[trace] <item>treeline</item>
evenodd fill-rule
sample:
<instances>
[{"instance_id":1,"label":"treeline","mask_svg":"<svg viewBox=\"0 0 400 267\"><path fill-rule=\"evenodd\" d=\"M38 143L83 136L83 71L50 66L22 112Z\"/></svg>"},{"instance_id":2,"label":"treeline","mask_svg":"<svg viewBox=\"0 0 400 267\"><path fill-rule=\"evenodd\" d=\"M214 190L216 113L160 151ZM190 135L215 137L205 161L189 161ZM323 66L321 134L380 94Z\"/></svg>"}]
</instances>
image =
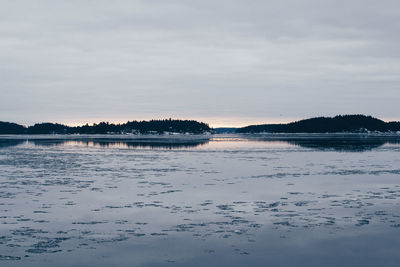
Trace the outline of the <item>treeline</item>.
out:
<instances>
[{"instance_id":1,"label":"treeline","mask_svg":"<svg viewBox=\"0 0 400 267\"><path fill-rule=\"evenodd\" d=\"M253 125L240 128L235 131L238 133L260 133L264 132L269 133L328 133L351 132L366 132L370 131L387 132L394 131L392 132L400 131L400 122L385 122L379 119L370 116L360 115L339 115L341 116L329 117L322 117L312 118L286 124L275 124Z\"/></svg>"},{"instance_id":2,"label":"treeline","mask_svg":"<svg viewBox=\"0 0 400 267\"><path fill-rule=\"evenodd\" d=\"M135 121L129 121L123 124L115 124L107 122L102 122L98 124L78 126L74 127L64 125L56 123L40 123L27 127L13 123L0 121L0 134L120 134L131 133L135 134L142 133L140 134L156 133L161 134L166 132L199 134L211 131L211 129L208 124L191 120L177 120L167 119L165 120Z\"/></svg>"}]
</instances>

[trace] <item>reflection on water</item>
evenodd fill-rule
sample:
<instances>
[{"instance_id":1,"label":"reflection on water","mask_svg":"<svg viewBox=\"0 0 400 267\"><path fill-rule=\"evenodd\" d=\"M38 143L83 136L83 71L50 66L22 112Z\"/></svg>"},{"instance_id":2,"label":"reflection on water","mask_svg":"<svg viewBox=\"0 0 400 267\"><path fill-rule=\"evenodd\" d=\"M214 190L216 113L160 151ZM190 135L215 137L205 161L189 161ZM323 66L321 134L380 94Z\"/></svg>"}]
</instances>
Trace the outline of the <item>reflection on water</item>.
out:
<instances>
[{"instance_id":1,"label":"reflection on water","mask_svg":"<svg viewBox=\"0 0 400 267\"><path fill-rule=\"evenodd\" d=\"M0 149L4 147L16 146L21 144L25 142L24 140L20 140L16 139L18 140L8 139L1 139L0 137Z\"/></svg>"},{"instance_id":2,"label":"reflection on water","mask_svg":"<svg viewBox=\"0 0 400 267\"><path fill-rule=\"evenodd\" d=\"M243 137L249 140L256 140L262 142L272 142L276 141L283 142L294 145L307 148L323 150L329 150L353 152L359 152L366 151L381 147L386 144L400 144L400 135L374 135L352 134L311 134L307 135L303 134L299 134L285 135L287 134L277 135L265 135L245 136Z\"/></svg>"},{"instance_id":3,"label":"reflection on water","mask_svg":"<svg viewBox=\"0 0 400 267\"><path fill-rule=\"evenodd\" d=\"M358 138L306 138L302 136L267 137L230 135L205 138L158 138L137 140L118 138L60 138L56 139L28 137L17 140L1 140L0 160L0 266L248 266L382 266L396 266L399 261L400 202L400 149L396 139Z\"/></svg>"},{"instance_id":4,"label":"reflection on water","mask_svg":"<svg viewBox=\"0 0 400 267\"><path fill-rule=\"evenodd\" d=\"M105 148L136 149L184 149L191 148L204 145L208 143L208 141L198 140L200 141L172 142L165 142L143 141L139 142L131 141L94 141L65 140L50 141L32 140L33 144L37 146L72 146Z\"/></svg>"},{"instance_id":5,"label":"reflection on water","mask_svg":"<svg viewBox=\"0 0 400 267\"><path fill-rule=\"evenodd\" d=\"M380 140L349 140L344 139L340 140L287 140L288 143L297 145L303 147L318 149L324 150L351 151L358 152L371 150L377 148L386 144L395 144L395 142Z\"/></svg>"},{"instance_id":6,"label":"reflection on water","mask_svg":"<svg viewBox=\"0 0 400 267\"><path fill-rule=\"evenodd\" d=\"M0 147L16 146L22 144L40 146L78 146L87 147L133 149L186 149L198 147L203 148L217 149L232 148L238 149L241 147L260 147L260 142L269 147L293 146L298 146L311 149L361 152L378 148L386 144L400 144L400 136L396 135L392 136L367 136L354 134L340 135L325 134L311 135L299 135L294 134L290 135L220 135L209 137L179 138L148 138L144 137L129 139L120 138L114 139L113 137L99 138L91 137L87 138L72 138L60 139L44 138L36 139L33 135L29 138L25 139L0 138Z\"/></svg>"},{"instance_id":7,"label":"reflection on water","mask_svg":"<svg viewBox=\"0 0 400 267\"><path fill-rule=\"evenodd\" d=\"M14 139L11 135L7 138L0 137L0 148L2 147L15 146L23 144L27 146L31 145L48 147L55 146L69 146L107 148L118 148L125 149L129 148L134 149L181 149L197 147L208 143L210 139L206 136L194 136L162 137L158 138L153 136L151 137L142 137L126 138L122 137L116 138L112 136L99 138L95 136L77 137L65 136L65 138L50 137L42 138L39 136L31 136L24 138ZM17 138L18 136L13 137Z\"/></svg>"}]
</instances>

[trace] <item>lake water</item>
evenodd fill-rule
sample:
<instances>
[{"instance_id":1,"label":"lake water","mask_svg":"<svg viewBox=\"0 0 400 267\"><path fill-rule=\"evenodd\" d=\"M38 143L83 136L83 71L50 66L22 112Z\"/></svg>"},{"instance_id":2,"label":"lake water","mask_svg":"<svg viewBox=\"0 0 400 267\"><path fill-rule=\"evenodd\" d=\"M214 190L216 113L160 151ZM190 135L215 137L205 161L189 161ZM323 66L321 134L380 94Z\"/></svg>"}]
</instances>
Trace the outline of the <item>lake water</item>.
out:
<instances>
[{"instance_id":1,"label":"lake water","mask_svg":"<svg viewBox=\"0 0 400 267\"><path fill-rule=\"evenodd\" d=\"M0 266L400 266L400 143L398 137L368 137L355 135L313 136L216 135L212 136L112 136L12 136L0 137Z\"/></svg>"}]
</instances>

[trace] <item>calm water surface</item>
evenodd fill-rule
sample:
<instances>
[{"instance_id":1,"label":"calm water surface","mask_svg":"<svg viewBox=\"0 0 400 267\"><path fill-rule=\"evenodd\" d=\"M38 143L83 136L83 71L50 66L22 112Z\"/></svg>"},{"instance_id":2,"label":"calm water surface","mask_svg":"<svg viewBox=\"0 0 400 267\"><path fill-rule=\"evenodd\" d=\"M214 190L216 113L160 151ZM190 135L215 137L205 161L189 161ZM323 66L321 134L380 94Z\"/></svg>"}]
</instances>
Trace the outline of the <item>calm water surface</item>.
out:
<instances>
[{"instance_id":1,"label":"calm water surface","mask_svg":"<svg viewBox=\"0 0 400 267\"><path fill-rule=\"evenodd\" d=\"M400 266L400 145L396 138L321 137L283 136L279 137L220 135L216 136L142 137L33 137L0 137L0 266L268 266Z\"/></svg>"}]
</instances>

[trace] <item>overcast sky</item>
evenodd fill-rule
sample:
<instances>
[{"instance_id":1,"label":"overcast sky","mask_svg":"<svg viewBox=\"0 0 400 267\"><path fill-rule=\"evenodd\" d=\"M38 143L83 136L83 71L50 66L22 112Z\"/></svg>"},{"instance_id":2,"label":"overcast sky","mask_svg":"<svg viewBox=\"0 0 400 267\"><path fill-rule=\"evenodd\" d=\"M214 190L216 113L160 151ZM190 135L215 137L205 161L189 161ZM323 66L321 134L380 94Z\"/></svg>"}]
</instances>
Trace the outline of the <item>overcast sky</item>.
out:
<instances>
[{"instance_id":1,"label":"overcast sky","mask_svg":"<svg viewBox=\"0 0 400 267\"><path fill-rule=\"evenodd\" d=\"M400 119L400 0L281 0L273 1L195 0L175 1L171 0L115 1L0 0L0 120L29 124L45 121L75 124L105 120L116 122L137 119L170 118L198 119L209 123L213 126L233 126L291 120L317 116L362 113L386 119Z\"/></svg>"}]
</instances>

